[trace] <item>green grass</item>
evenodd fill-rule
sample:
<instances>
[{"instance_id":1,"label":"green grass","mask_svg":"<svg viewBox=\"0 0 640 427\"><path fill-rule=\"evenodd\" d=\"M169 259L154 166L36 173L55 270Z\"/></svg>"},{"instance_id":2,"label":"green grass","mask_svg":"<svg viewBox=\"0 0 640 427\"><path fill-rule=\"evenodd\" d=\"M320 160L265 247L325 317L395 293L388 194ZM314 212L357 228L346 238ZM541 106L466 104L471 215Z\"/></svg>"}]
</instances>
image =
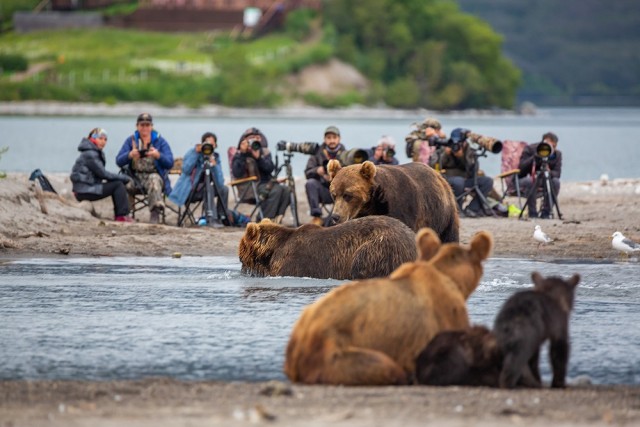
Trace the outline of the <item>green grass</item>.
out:
<instances>
[{"instance_id":1,"label":"green grass","mask_svg":"<svg viewBox=\"0 0 640 427\"><path fill-rule=\"evenodd\" d=\"M31 65L44 62L50 64L48 69L21 82L11 82L7 73L0 78L0 100L55 99L70 101L110 102L123 101L151 101L167 105L182 104L195 106L207 103L218 103L231 106L273 106L282 101L285 90L282 85L286 74L297 71L308 65L327 61L333 54L333 47L321 41L301 43L283 34L276 34L253 41L232 41L226 34L196 33L169 34L105 28L92 30L85 29L57 31L45 31L22 34L8 33L0 37L0 55L23 55Z\"/></svg>"}]
</instances>

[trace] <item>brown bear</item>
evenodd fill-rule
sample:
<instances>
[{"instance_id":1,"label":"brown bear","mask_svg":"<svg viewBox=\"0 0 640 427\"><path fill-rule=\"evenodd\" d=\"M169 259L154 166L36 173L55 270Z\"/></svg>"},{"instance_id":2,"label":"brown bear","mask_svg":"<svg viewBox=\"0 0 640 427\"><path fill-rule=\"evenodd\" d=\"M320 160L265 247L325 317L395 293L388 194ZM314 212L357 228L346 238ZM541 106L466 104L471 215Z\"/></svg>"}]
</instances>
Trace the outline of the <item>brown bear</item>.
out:
<instances>
[{"instance_id":1,"label":"brown bear","mask_svg":"<svg viewBox=\"0 0 640 427\"><path fill-rule=\"evenodd\" d=\"M519 384L529 387L542 387L539 369L540 346L548 339L550 343L549 350L550 362L553 373L551 388L564 388L569 356L569 315L574 303L575 289L581 277L576 273L568 281L558 277L545 278L535 271L531 276L535 285L533 289L517 292L506 301L495 319L493 331L504 358L499 380L500 388L512 388Z\"/></svg>"},{"instance_id":2,"label":"brown bear","mask_svg":"<svg viewBox=\"0 0 640 427\"><path fill-rule=\"evenodd\" d=\"M415 235L406 225L394 218L382 216L371 216L326 228L317 225L307 224L294 229L286 227L264 220L258 224L249 223L239 245L239 256L244 273L260 276L287 276L344 279L358 279L388 276L392 271L403 263L416 258Z\"/></svg>"},{"instance_id":3,"label":"brown bear","mask_svg":"<svg viewBox=\"0 0 640 427\"><path fill-rule=\"evenodd\" d=\"M456 201L450 186L440 174L427 165L420 163L410 163L397 166L387 165L377 166L368 161L342 168L338 161L332 159L327 166L331 180L330 191L334 200L333 217L334 222L340 223L356 218L372 215L387 215L398 219L415 231L423 227L429 227L435 230L443 243L459 241L459 221Z\"/></svg>"},{"instance_id":4,"label":"brown bear","mask_svg":"<svg viewBox=\"0 0 640 427\"><path fill-rule=\"evenodd\" d=\"M483 271L482 261L489 256L493 243L490 233L481 232L474 236L468 249L454 243L442 244L434 230L426 228L420 230L416 237L418 254L416 261L403 264L388 277L347 283L335 288L305 309L294 327L287 346L284 370L290 381L308 384L381 385L407 384L413 381L415 374L415 359L435 334L443 330L462 329L470 326L465 301L478 285Z\"/></svg>"},{"instance_id":5,"label":"brown bear","mask_svg":"<svg viewBox=\"0 0 640 427\"><path fill-rule=\"evenodd\" d=\"M453 385L470 386L484 386L497 387L502 364L502 355L498 347L496 337L490 330L483 326L476 325L463 330L449 331L444 331L437 334L420 354L416 361L416 377L419 384L443 386Z\"/></svg>"}]
</instances>

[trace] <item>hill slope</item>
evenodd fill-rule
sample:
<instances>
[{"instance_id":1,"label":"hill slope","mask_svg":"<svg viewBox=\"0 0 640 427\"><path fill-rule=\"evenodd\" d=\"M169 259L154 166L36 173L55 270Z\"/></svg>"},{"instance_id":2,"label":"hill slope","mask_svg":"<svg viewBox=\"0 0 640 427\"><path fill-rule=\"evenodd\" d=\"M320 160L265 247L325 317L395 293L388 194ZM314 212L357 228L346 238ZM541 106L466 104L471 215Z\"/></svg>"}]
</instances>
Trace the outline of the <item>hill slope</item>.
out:
<instances>
[{"instance_id":1,"label":"hill slope","mask_svg":"<svg viewBox=\"0 0 640 427\"><path fill-rule=\"evenodd\" d=\"M511 0L458 0L461 9L486 20L494 29L505 36L503 51L524 72L524 83L518 92L519 101L529 100L539 104L554 105L640 105L640 2L623 0L541 0L525 2L515 2Z\"/></svg>"}]
</instances>

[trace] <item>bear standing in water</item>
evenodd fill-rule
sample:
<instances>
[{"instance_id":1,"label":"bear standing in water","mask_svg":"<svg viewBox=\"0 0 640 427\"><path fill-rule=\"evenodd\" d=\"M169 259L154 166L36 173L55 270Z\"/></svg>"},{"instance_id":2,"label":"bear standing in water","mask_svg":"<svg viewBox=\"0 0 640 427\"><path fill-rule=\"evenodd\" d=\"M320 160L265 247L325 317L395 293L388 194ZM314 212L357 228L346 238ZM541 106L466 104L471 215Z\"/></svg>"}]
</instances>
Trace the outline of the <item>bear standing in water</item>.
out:
<instances>
[{"instance_id":1,"label":"bear standing in water","mask_svg":"<svg viewBox=\"0 0 640 427\"><path fill-rule=\"evenodd\" d=\"M545 278L535 271L532 276L534 289L518 292L511 296L505 303L496 318L493 330L504 358L499 380L500 388L512 388L519 384L529 387L542 387L539 369L539 359L540 347L546 339L550 339L550 360L553 372L552 388L564 388L569 356L569 315L574 303L575 288L581 277L576 274L567 280L557 277Z\"/></svg>"}]
</instances>

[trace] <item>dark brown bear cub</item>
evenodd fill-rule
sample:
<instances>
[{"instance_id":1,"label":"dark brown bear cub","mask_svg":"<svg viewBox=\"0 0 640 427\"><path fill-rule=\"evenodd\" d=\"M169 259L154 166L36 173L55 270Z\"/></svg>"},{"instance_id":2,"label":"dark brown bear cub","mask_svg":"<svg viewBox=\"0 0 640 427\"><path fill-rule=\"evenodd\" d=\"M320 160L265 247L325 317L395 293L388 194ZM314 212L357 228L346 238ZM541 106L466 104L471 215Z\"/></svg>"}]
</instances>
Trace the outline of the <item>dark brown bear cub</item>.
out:
<instances>
[{"instance_id":1,"label":"dark brown bear cub","mask_svg":"<svg viewBox=\"0 0 640 427\"><path fill-rule=\"evenodd\" d=\"M550 342L550 359L553 375L551 386L555 388L564 388L569 356L569 315L574 303L575 288L581 277L576 274L567 280L557 277L545 278L535 271L532 276L534 289L518 292L511 296L505 303L496 318L493 331L496 337L499 348L503 355L503 365L499 380L500 388L514 388L518 383L530 387L542 387L539 370L539 359L540 347L547 338Z\"/></svg>"},{"instance_id":2,"label":"dark brown bear cub","mask_svg":"<svg viewBox=\"0 0 640 427\"><path fill-rule=\"evenodd\" d=\"M502 363L502 359L495 336L485 326L473 326L463 330L445 331L437 334L420 354L416 361L416 379L419 384L442 386L454 385L471 386L484 386L497 387Z\"/></svg>"}]
</instances>

